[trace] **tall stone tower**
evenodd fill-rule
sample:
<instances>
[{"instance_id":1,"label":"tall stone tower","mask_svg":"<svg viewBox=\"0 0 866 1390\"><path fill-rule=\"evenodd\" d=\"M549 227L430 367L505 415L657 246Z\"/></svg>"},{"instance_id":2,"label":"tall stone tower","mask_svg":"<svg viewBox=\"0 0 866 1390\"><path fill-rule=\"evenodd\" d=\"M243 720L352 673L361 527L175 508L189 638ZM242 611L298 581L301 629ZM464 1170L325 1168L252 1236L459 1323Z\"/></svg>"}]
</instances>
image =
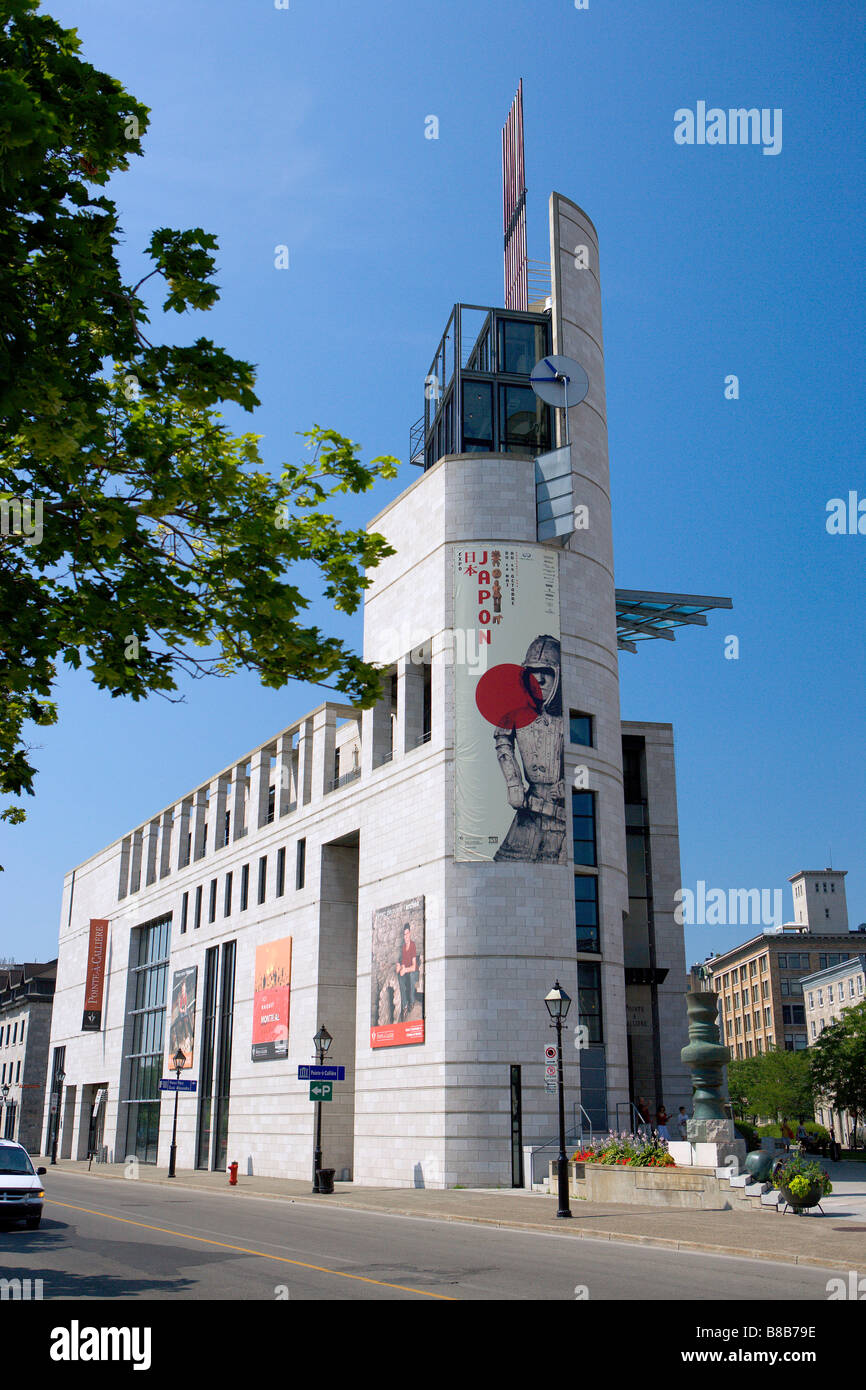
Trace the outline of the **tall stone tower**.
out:
<instances>
[{"instance_id":1,"label":"tall stone tower","mask_svg":"<svg viewBox=\"0 0 866 1390\"><path fill-rule=\"evenodd\" d=\"M362 747L369 796L381 783L381 819L360 832L358 971L375 951L371 924L377 909L425 897L425 1044L376 1048L367 1062L362 1024L358 1024L355 1169L364 1182L393 1180L404 1174L420 1133L428 1133L427 1155L413 1164L422 1183L508 1184L515 1174L502 1135L509 1122L509 1077L518 1066L523 1143L539 1143L555 1131L555 1107L543 1085L544 1047L554 1042L543 1000L557 977L574 1000L563 1048L571 1124L581 1127L580 1102L607 1117L628 1100L623 924L628 898L598 239L586 213L557 193L550 198L551 293L528 311L471 310L456 305L427 381L436 388L428 409L424 475L370 523L397 551L374 571L365 606L365 658L391 665L393 698L365 714ZM577 358L589 376L589 392L570 412L570 486L581 528L541 544L535 455L564 440L564 423L535 401L527 378L537 359L550 352ZM422 736L424 699L430 703L429 738Z\"/></svg>"}]
</instances>

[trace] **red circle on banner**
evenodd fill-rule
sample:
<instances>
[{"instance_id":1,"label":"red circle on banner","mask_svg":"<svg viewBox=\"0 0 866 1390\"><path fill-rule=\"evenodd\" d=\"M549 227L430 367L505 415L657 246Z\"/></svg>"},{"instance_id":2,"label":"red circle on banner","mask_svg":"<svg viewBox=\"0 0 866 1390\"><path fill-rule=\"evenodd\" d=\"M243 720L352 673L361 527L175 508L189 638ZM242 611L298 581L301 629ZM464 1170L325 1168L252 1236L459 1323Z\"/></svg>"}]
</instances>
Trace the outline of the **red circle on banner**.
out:
<instances>
[{"instance_id":1,"label":"red circle on banner","mask_svg":"<svg viewBox=\"0 0 866 1390\"><path fill-rule=\"evenodd\" d=\"M525 727L537 718L543 698L540 686L532 673L525 673L520 664L502 663L485 672L478 681L475 694L476 704L483 717L492 725L509 729ZM524 678L526 674L533 695L527 689ZM538 704L534 703L532 695L537 698Z\"/></svg>"}]
</instances>

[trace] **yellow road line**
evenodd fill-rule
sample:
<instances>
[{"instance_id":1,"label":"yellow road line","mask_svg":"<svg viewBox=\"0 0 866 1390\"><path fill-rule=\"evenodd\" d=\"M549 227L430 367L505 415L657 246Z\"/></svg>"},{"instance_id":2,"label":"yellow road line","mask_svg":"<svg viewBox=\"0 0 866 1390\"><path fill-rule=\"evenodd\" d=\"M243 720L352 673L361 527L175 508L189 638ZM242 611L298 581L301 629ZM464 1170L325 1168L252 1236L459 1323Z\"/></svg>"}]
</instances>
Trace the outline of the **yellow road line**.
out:
<instances>
[{"instance_id":1,"label":"yellow road line","mask_svg":"<svg viewBox=\"0 0 866 1390\"><path fill-rule=\"evenodd\" d=\"M453 1296L442 1295L398 1285L295 1260L289 1258L213 1240L199 1235L193 1235L139 1222L86 1208L56 1201L54 1198L45 1200L59 1207L95 1215L145 1229L231 1250L328 1274L334 1276L394 1289L444 1301L458 1301Z\"/></svg>"}]
</instances>

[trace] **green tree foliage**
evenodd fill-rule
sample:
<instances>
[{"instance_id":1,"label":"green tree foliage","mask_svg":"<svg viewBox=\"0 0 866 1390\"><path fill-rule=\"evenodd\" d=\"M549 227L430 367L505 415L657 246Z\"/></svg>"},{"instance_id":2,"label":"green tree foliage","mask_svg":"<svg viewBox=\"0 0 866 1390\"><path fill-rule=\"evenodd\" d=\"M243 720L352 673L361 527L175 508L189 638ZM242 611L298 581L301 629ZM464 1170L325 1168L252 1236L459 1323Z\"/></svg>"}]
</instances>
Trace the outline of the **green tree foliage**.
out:
<instances>
[{"instance_id":1,"label":"green tree foliage","mask_svg":"<svg viewBox=\"0 0 866 1390\"><path fill-rule=\"evenodd\" d=\"M856 1131L859 1117L866 1113L866 1000L855 1006L844 1009L839 1019L828 1025L810 1046L809 1053L813 1083L817 1094L836 1111L847 1111L851 1114L856 1146Z\"/></svg>"},{"instance_id":2,"label":"green tree foliage","mask_svg":"<svg viewBox=\"0 0 866 1390\"><path fill-rule=\"evenodd\" d=\"M203 337L184 347L151 342L142 285L152 279L163 286L163 314L209 309L216 301L214 237L199 229L154 231L138 283L126 284L116 254L122 236L115 203L101 190L139 154L149 112L114 79L82 60L77 35L38 10L38 0L0 0L0 701L0 794L34 793L27 729L57 720L51 694L59 663L88 668L99 688L135 699L176 690L178 673L221 674L247 667L274 689L294 678L331 685L353 703L371 705L380 691L377 670L302 618L309 601L294 581L291 566L307 560L319 568L322 593L342 612L355 612L367 582L364 572L392 551L381 536L341 527L327 508L334 493L360 493L396 471L397 460L384 456L362 465L357 444L316 425L306 436L310 456L274 477L264 470L255 433L232 436L218 412L225 401L251 412L257 405L254 369ZM3 819L22 820L22 807L7 806Z\"/></svg>"},{"instance_id":3,"label":"green tree foliage","mask_svg":"<svg viewBox=\"0 0 866 1390\"><path fill-rule=\"evenodd\" d=\"M729 1092L735 1112L740 1115L771 1116L780 1121L813 1117L813 1090L808 1057L805 1051L790 1051L773 1049L749 1058L731 1061L728 1067Z\"/></svg>"}]
</instances>

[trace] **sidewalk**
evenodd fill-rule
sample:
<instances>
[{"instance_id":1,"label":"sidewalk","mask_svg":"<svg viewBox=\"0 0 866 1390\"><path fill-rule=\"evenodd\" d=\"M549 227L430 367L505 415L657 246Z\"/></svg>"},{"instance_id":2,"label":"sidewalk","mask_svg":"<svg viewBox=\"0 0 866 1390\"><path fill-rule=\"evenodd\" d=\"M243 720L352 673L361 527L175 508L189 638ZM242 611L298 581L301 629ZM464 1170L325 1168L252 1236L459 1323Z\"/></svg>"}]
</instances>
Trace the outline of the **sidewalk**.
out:
<instances>
[{"instance_id":1,"label":"sidewalk","mask_svg":"<svg viewBox=\"0 0 866 1390\"><path fill-rule=\"evenodd\" d=\"M822 1202L826 1214L798 1216L773 1212L705 1212L688 1209L640 1208L572 1199L573 1220L556 1219L556 1197L513 1189L456 1189L376 1188L336 1182L334 1195L312 1196L310 1181L240 1176L236 1187L229 1187L227 1174L186 1170L170 1181L166 1170L139 1164L138 1181L226 1196L227 1201L243 1200L244 1196L264 1197L382 1214L471 1223L578 1238L599 1239L824 1267L842 1271L866 1271L866 1165L859 1165L856 1177L830 1172L838 1186L835 1197ZM50 1200L52 1172L63 1172L88 1177L87 1161L62 1160L45 1175L46 1194ZM124 1181L124 1164L93 1165L88 1176ZM838 1163L832 1170L849 1170L855 1165Z\"/></svg>"}]
</instances>

